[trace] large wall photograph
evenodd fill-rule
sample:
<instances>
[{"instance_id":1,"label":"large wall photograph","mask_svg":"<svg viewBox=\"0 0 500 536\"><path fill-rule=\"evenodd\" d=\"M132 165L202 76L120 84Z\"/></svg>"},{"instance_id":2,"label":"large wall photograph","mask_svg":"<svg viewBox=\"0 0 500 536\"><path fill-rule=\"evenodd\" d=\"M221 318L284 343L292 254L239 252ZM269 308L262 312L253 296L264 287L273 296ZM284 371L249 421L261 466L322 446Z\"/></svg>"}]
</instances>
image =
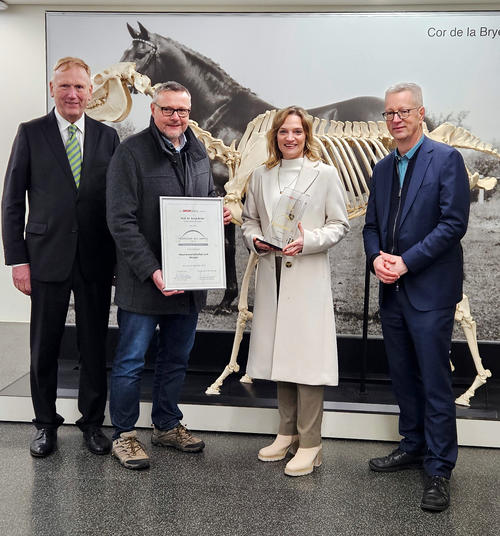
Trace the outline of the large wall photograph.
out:
<instances>
[{"instance_id":1,"label":"large wall photograph","mask_svg":"<svg viewBox=\"0 0 500 536\"><path fill-rule=\"evenodd\" d=\"M377 121L382 119L384 90L390 85L402 81L413 81L422 85L429 131L446 121L465 128L484 141L500 147L497 106L500 75L497 67L500 63L500 13L480 13L252 14L119 13L47 12L46 17L47 39L47 81L57 58L69 55L83 57L95 74L120 61L135 61L137 71L150 77L153 84L174 79L188 87L193 95L192 118L227 144L239 140L249 121L264 111L295 104L305 107L313 116L340 121ZM472 192L469 230L463 241L466 273L464 291L469 297L479 339L500 341L500 272L498 268L500 260L500 184L484 195ZM365 263L361 235L364 217L351 219L351 233L330 252L337 327L338 334L361 334ZM237 312L236 301L223 307L224 291L211 291L207 308L200 317L199 328L234 330ZM115 126L122 138L142 129L149 123L149 97L136 93L129 118ZM475 151L464 151L464 157L470 168L484 175L500 176L500 161ZM369 334L379 335L377 284L372 276ZM237 228L235 234L237 279L240 283L248 255ZM214 167L219 191L223 195L224 173ZM457 328L453 337L463 339L463 334ZM48 110L52 107L51 97L47 94ZM109 322L116 322L114 312Z\"/></svg>"}]
</instances>

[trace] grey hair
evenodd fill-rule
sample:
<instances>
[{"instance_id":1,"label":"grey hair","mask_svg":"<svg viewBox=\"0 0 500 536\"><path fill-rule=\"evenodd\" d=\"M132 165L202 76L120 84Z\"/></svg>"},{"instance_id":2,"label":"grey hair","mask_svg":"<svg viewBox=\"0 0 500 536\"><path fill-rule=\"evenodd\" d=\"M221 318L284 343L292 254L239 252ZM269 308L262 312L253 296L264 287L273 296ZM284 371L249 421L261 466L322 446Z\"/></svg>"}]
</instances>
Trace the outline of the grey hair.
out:
<instances>
[{"instance_id":1,"label":"grey hair","mask_svg":"<svg viewBox=\"0 0 500 536\"><path fill-rule=\"evenodd\" d=\"M414 83L408 82L403 82L391 86L386 90L385 95L386 99L389 94L398 93L405 91L409 91L412 95L417 106L423 106L422 90L420 86Z\"/></svg>"},{"instance_id":2,"label":"grey hair","mask_svg":"<svg viewBox=\"0 0 500 536\"><path fill-rule=\"evenodd\" d=\"M170 91L177 92L185 92L191 99L191 94L187 88L181 84L175 81L169 81L164 83L159 84L154 87L154 93L152 101L154 103L156 103L160 94L164 92Z\"/></svg>"}]
</instances>

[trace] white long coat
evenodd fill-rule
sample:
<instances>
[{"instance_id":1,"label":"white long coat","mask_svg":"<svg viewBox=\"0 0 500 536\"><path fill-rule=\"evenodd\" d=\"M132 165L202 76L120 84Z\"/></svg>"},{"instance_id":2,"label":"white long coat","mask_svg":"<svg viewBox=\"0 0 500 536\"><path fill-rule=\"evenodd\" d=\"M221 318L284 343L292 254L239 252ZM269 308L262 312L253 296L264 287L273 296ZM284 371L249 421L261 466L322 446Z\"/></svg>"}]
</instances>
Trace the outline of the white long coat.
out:
<instances>
[{"instance_id":1,"label":"white long coat","mask_svg":"<svg viewBox=\"0 0 500 536\"><path fill-rule=\"evenodd\" d=\"M247 374L255 378L315 385L338 385L338 370L336 336L328 249L340 241L349 229L348 220L341 183L335 168L319 162L312 162L306 158L294 189L308 193L310 198L302 219L304 231L303 253L293 257L283 256L278 300L277 292L275 252L260 254L256 277L254 311L247 369ZM272 216L271 193L278 180L278 165L269 170L262 166L254 171L248 189L243 214L243 237L248 247L255 251L253 237L263 238L263 231L269 226Z\"/></svg>"}]
</instances>

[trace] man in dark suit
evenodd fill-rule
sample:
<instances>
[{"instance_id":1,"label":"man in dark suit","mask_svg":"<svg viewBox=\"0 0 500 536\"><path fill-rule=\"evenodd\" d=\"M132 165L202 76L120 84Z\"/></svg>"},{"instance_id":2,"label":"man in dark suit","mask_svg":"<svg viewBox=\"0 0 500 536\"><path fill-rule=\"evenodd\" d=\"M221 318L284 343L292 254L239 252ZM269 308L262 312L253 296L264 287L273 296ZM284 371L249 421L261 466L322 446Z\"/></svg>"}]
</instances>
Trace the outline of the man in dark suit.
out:
<instances>
[{"instance_id":1,"label":"man in dark suit","mask_svg":"<svg viewBox=\"0 0 500 536\"><path fill-rule=\"evenodd\" d=\"M105 219L105 195L107 166L119 140L115 130L87 117L84 113L92 92L89 66L80 59L67 57L57 61L49 87L56 106L48 115L20 125L12 150L5 179L2 203L2 229L6 264L11 265L14 285L25 294L31 296L31 320L30 331L31 353L30 381L37 433L30 446L31 455L39 457L47 456L56 448L58 427L64 420L56 411L58 358L71 292L74 292L78 347L80 356L80 379L78 405L82 417L77 421L89 449L97 455L110 452L111 442L101 431L106 400L105 340L108 322L112 273L115 258L114 247ZM25 225L26 193L29 207L27 222Z\"/></svg>"},{"instance_id":2,"label":"man in dark suit","mask_svg":"<svg viewBox=\"0 0 500 536\"><path fill-rule=\"evenodd\" d=\"M370 460L370 468L375 471L388 472L423 466L427 477L421 504L422 509L441 511L449 506L449 479L457 457L456 417L449 359L455 307L462 298L463 259L460 241L467 229L470 199L467 173L460 153L449 146L435 142L423 135L424 110L420 86L412 83L394 85L386 91L384 119L398 147L375 166L363 234L366 254L380 283L380 311L385 344L394 391L400 408L399 431L402 437L399 447L387 456Z\"/></svg>"}]
</instances>

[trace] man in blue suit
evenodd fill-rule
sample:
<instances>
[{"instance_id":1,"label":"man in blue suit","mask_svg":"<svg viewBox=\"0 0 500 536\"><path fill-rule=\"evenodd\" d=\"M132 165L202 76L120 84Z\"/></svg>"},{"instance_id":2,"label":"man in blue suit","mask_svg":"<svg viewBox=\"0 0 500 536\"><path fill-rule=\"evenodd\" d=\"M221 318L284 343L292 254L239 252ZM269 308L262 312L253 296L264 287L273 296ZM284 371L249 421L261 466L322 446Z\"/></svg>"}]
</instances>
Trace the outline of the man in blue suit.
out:
<instances>
[{"instance_id":1,"label":"man in blue suit","mask_svg":"<svg viewBox=\"0 0 500 536\"><path fill-rule=\"evenodd\" d=\"M421 508L440 512L449 506L449 480L457 458L456 417L449 359L455 307L462 298L463 258L460 242L467 229L470 199L467 174L461 154L451 147L431 140L423 134L424 111L421 88L412 82L391 86L386 92L384 117L397 148L375 166L363 233L365 250L373 271L380 281L380 310L384 339L394 391L400 408L399 431L403 438L398 448L385 457L370 459L369 466L373 471L388 472L423 466L426 476Z\"/></svg>"}]
</instances>

